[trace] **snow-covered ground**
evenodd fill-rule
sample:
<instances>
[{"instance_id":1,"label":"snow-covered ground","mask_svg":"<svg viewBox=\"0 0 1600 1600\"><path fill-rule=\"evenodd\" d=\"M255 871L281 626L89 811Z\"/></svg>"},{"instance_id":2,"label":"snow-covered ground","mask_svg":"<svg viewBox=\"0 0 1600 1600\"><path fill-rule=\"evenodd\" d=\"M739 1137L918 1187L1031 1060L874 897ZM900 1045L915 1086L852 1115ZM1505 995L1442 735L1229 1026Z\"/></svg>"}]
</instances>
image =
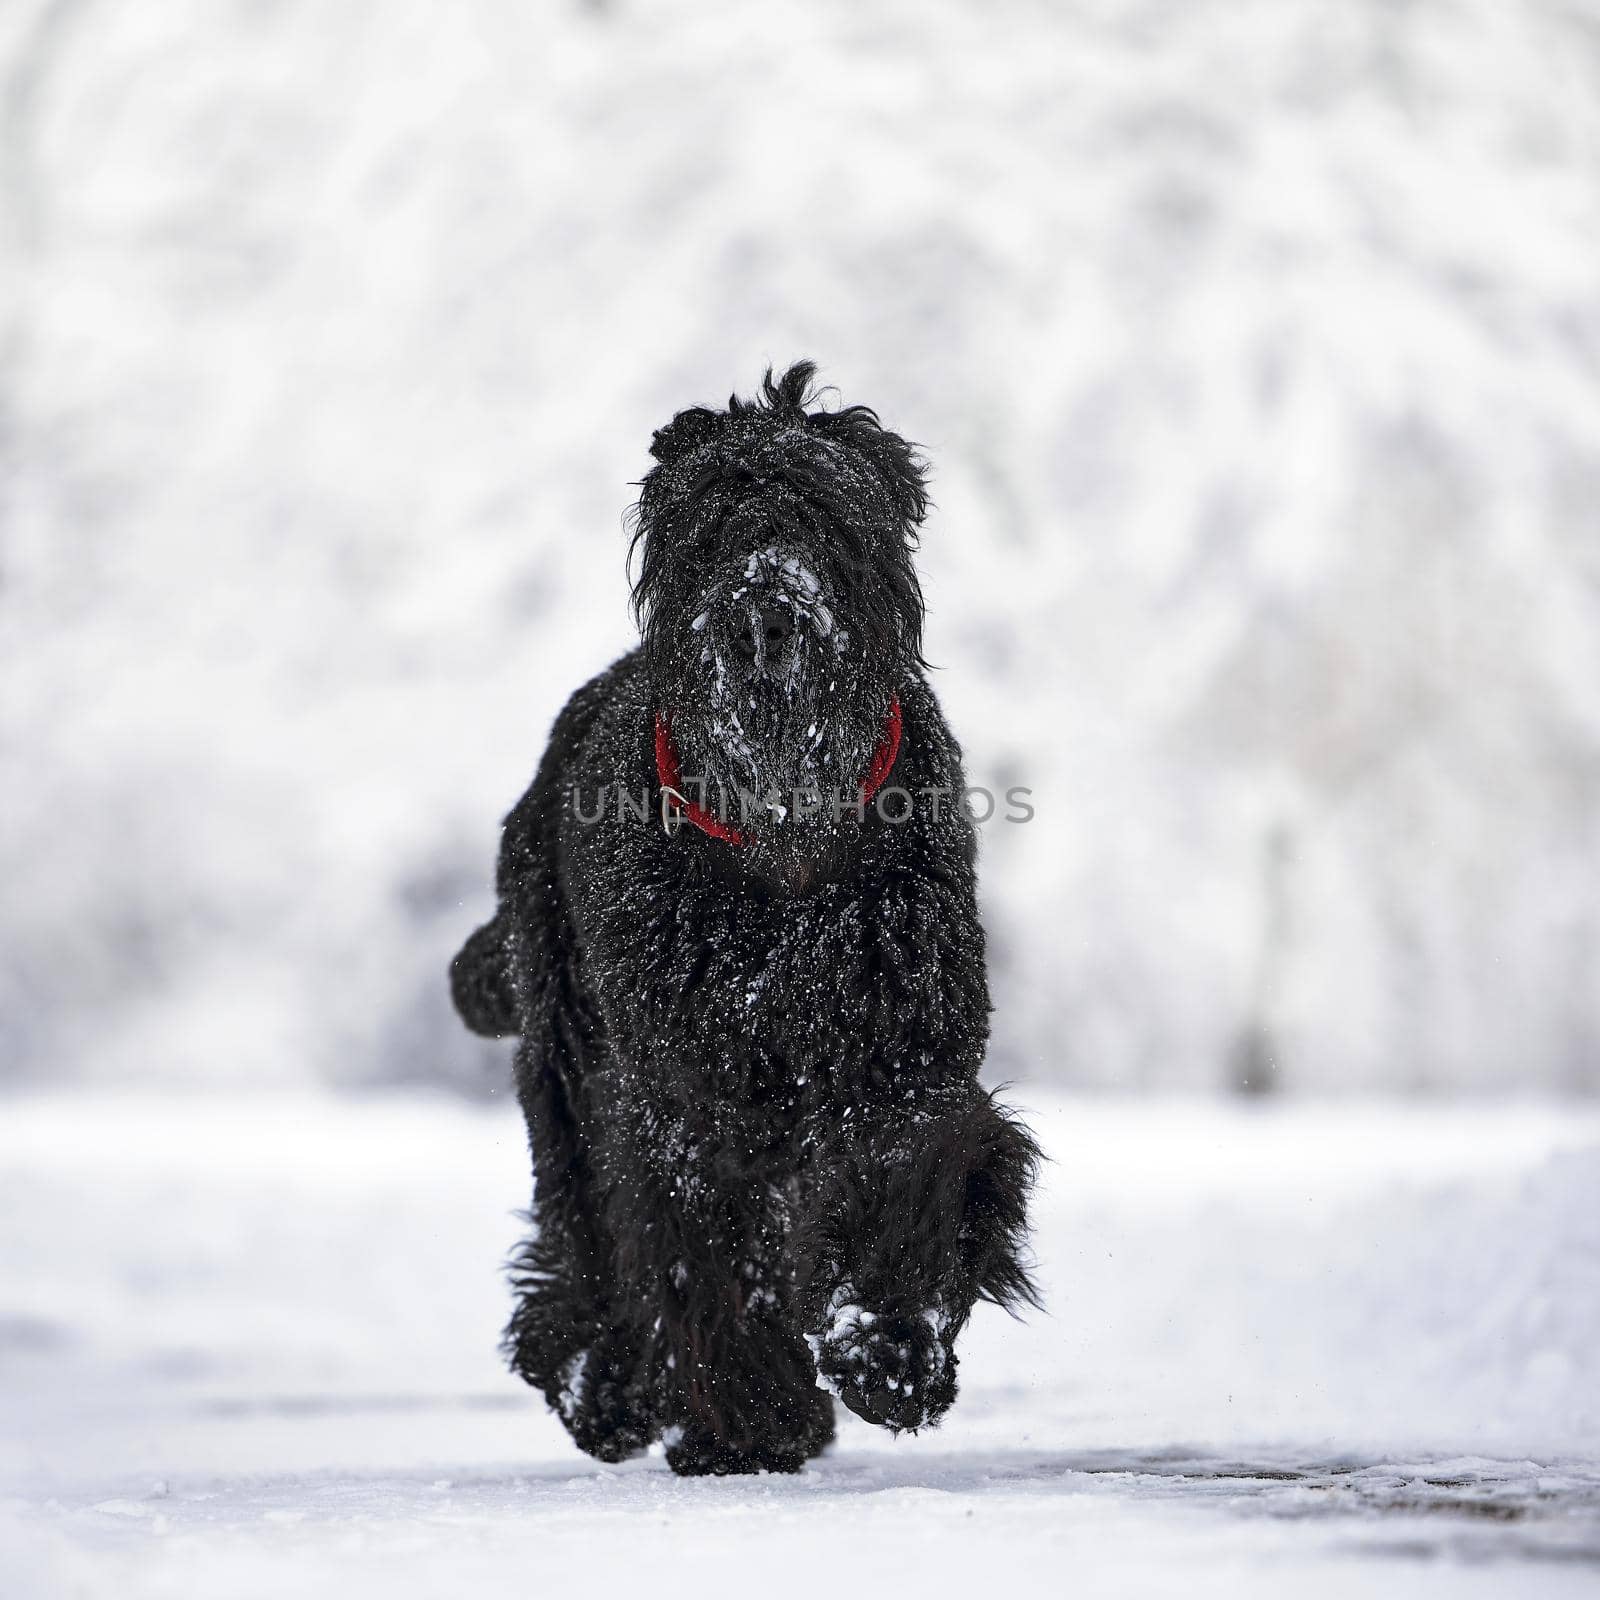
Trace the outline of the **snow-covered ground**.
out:
<instances>
[{"instance_id":1,"label":"snow-covered ground","mask_svg":"<svg viewBox=\"0 0 1600 1600\"><path fill-rule=\"evenodd\" d=\"M1038 1251L1050 1312L1023 1323L980 1312L964 1346L962 1402L939 1431L894 1442L846 1417L837 1448L799 1478L678 1482L657 1458L611 1470L582 1457L493 1354L506 1299L497 1268L514 1239L526 1181L521 1127L511 1109L425 1096L161 1097L102 1094L8 1099L0 1120L0 1586L7 1600L41 1597L524 1596L539 1594L985 1593L1363 1595L1594 1594L1600 1571L1600 1115L1550 1102L1424 1111L1377 1103L1258 1105L1023 1097L1052 1157L1038 1205Z\"/></svg>"}]
</instances>

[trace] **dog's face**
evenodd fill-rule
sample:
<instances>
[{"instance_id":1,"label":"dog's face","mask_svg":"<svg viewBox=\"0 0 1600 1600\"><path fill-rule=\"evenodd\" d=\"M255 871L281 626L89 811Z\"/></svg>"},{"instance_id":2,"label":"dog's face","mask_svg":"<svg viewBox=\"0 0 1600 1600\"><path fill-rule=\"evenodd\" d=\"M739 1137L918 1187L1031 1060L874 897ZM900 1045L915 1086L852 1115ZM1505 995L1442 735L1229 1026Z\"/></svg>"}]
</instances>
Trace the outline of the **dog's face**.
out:
<instances>
[{"instance_id":1,"label":"dog's face","mask_svg":"<svg viewBox=\"0 0 1600 1600\"><path fill-rule=\"evenodd\" d=\"M645 478L637 510L635 601L656 708L669 713L683 773L733 797L744 791L767 802L755 831L764 852L815 857L838 820L830 804L809 812L792 804L794 791L853 795L872 759L892 696L919 661L923 603L911 553L927 505L921 465L908 444L861 407L834 412L806 410L812 365L800 362L775 383L770 372L757 400L682 412L652 440L656 465Z\"/></svg>"}]
</instances>

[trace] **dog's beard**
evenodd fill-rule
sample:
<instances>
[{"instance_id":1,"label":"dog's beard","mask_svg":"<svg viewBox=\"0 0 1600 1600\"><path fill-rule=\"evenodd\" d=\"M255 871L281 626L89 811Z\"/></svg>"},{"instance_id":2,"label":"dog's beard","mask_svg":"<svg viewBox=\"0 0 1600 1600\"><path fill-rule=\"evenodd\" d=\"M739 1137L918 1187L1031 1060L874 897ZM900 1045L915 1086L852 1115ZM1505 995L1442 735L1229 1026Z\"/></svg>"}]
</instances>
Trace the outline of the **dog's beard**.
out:
<instances>
[{"instance_id":1,"label":"dog's beard","mask_svg":"<svg viewBox=\"0 0 1600 1600\"><path fill-rule=\"evenodd\" d=\"M680 746L684 772L701 769L707 806L739 829L745 839L737 860L742 870L787 895L804 895L837 875L849 858L862 782L882 733L883 717L870 715L842 692L843 684L837 673L819 693L802 676L792 697L770 686L745 695L737 716L726 706L674 721L685 729Z\"/></svg>"},{"instance_id":2,"label":"dog's beard","mask_svg":"<svg viewBox=\"0 0 1600 1600\"><path fill-rule=\"evenodd\" d=\"M853 803L882 733L884 713L869 690L865 703L850 691L862 687L849 663L825 662L819 679L804 662L781 678L739 682L712 653L705 692L681 698L672 726L684 778L704 785L708 804L736 821L753 822L758 831L800 836L817 833L837 823L836 802Z\"/></svg>"},{"instance_id":3,"label":"dog's beard","mask_svg":"<svg viewBox=\"0 0 1600 1600\"><path fill-rule=\"evenodd\" d=\"M704 782L715 801L740 805L748 822L753 798L764 826L802 830L831 817L833 796L858 781L876 741L881 714L863 674L863 638L838 620L822 585L802 555L770 545L731 565L693 600L694 614L683 627L655 625L656 660L674 689L674 725L683 772ZM776 643L767 638L769 622L781 619L785 631Z\"/></svg>"},{"instance_id":4,"label":"dog's beard","mask_svg":"<svg viewBox=\"0 0 1600 1600\"><path fill-rule=\"evenodd\" d=\"M649 614L643 642L658 709L668 711L685 795L743 833L740 865L788 893L801 893L843 869L861 816L862 785L884 733L888 707L907 670L906 629L885 605L840 606L835 587L819 579L804 545L761 544L722 568L712 582L658 597ZM863 588L858 598L870 603L879 592Z\"/></svg>"}]
</instances>

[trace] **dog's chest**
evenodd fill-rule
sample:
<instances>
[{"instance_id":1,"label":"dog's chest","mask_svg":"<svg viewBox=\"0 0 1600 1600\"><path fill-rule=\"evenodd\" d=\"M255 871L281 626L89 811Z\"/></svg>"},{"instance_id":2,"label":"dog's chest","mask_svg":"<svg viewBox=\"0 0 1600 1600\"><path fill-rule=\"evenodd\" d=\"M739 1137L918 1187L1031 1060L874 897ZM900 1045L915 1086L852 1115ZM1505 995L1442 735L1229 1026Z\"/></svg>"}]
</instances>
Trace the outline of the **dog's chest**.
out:
<instances>
[{"instance_id":1,"label":"dog's chest","mask_svg":"<svg viewBox=\"0 0 1600 1600\"><path fill-rule=\"evenodd\" d=\"M740 859L727 846L683 830L670 837L655 823L633 828L572 830L566 884L582 956L583 982L611 1049L681 1106L714 1103L789 1122L821 1108L849 1106L905 1068L919 1013L907 1006L915 964L923 989L934 983L931 959L911 960L903 865L857 857L852 870L804 895L783 895L727 868Z\"/></svg>"},{"instance_id":2,"label":"dog's chest","mask_svg":"<svg viewBox=\"0 0 1600 1600\"><path fill-rule=\"evenodd\" d=\"M782 902L729 893L724 885L686 882L671 899L658 899L658 914L641 930L626 971L611 988L627 1033L638 1018L660 1019L646 1036L635 1036L634 1046L659 1060L686 1098L707 1098L789 1124L851 1089L867 1044L862 976L860 910L851 902L816 900Z\"/></svg>"},{"instance_id":3,"label":"dog's chest","mask_svg":"<svg viewBox=\"0 0 1600 1600\"><path fill-rule=\"evenodd\" d=\"M713 1031L725 1044L720 1060L708 1060L705 1067L714 1075L729 1073L728 1089L766 1103L790 1106L797 1114L832 1097L843 1060L858 1050L850 1025L851 990L841 934L812 915L790 914L751 918L708 963L708 978L713 986L704 997L710 1013L726 1008L725 1027Z\"/></svg>"}]
</instances>

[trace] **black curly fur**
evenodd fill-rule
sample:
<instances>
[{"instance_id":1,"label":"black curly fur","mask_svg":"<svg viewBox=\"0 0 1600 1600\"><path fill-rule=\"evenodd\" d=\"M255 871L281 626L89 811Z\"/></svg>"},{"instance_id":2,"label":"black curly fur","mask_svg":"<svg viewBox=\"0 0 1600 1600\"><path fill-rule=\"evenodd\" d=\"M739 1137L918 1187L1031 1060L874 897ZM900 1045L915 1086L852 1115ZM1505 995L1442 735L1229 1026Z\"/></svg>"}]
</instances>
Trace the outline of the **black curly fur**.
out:
<instances>
[{"instance_id":1,"label":"black curly fur","mask_svg":"<svg viewBox=\"0 0 1600 1600\"><path fill-rule=\"evenodd\" d=\"M489 1036L519 1035L515 1069L536 1173L532 1235L512 1266L517 1305L504 1339L510 1365L549 1400L583 1450L616 1461L661 1438L678 1473L796 1470L833 1438L832 1407L819 1378L861 1415L896 1430L934 1423L956 1396L954 1343L979 1297L1010 1308L1037 1301L1025 1267L1026 1203L1038 1154L1030 1135L979 1084L990 1013L971 822L953 801L922 803L897 827L873 809L761 810L744 845L661 825L654 753L655 716L667 713L683 767L721 801L813 789L855 796L896 696L904 729L891 783L911 795L960 792L961 758L922 671L922 600L911 555L928 504L920 459L868 409L814 410L812 365L800 362L750 400L684 411L655 435L633 535L642 645L578 692L559 716L534 784L505 821L494 919L471 936L451 967L452 994L467 1025Z\"/></svg>"}]
</instances>

